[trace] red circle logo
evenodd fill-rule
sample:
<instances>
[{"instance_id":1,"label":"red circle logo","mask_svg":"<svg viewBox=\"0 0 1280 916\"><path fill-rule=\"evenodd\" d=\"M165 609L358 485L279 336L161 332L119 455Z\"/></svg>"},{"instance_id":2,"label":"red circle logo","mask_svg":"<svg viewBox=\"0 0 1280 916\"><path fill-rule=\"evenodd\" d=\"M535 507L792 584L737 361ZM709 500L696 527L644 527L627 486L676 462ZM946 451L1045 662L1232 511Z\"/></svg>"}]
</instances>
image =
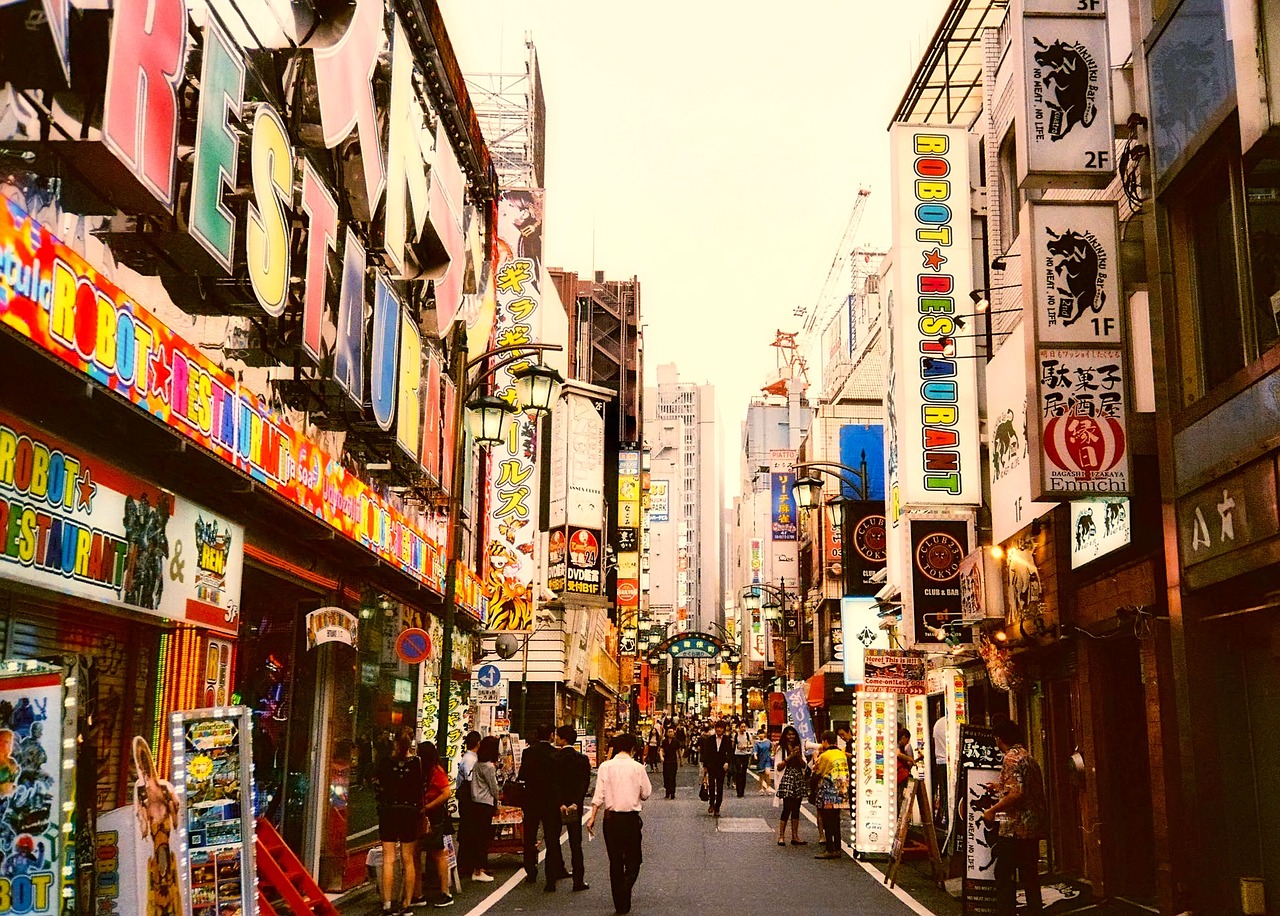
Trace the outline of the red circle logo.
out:
<instances>
[{"instance_id":1,"label":"red circle logo","mask_svg":"<svg viewBox=\"0 0 1280 916\"><path fill-rule=\"evenodd\" d=\"M1095 417L1067 415L1053 417L1045 425L1043 436L1046 458L1057 469L1077 473L1088 479L1095 475L1111 470L1124 458L1126 445L1123 427L1117 419L1110 417Z\"/></svg>"}]
</instances>

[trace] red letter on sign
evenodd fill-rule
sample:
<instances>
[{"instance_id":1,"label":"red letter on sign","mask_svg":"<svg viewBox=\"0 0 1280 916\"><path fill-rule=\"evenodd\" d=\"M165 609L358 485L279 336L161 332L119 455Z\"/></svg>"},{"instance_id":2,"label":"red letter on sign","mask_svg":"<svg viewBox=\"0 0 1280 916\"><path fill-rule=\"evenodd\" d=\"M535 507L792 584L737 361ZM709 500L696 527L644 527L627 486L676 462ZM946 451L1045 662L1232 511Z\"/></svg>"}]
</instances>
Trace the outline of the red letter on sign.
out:
<instances>
[{"instance_id":1,"label":"red letter on sign","mask_svg":"<svg viewBox=\"0 0 1280 916\"><path fill-rule=\"evenodd\" d=\"M115 4L105 96L102 133L104 141L170 213L173 209L178 117L176 90L182 78L185 54L187 13L185 0L135 0Z\"/></svg>"}]
</instances>

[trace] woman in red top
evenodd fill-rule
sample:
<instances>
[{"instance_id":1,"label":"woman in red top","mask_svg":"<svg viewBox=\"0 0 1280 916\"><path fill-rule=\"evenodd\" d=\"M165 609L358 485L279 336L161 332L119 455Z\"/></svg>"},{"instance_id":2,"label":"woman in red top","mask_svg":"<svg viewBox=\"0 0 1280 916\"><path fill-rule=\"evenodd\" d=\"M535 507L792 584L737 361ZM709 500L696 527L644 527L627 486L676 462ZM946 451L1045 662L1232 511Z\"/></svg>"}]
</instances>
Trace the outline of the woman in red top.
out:
<instances>
[{"instance_id":1,"label":"woman in red top","mask_svg":"<svg viewBox=\"0 0 1280 916\"><path fill-rule=\"evenodd\" d=\"M438 878L440 895L437 899L437 905L446 905L451 902L448 859L444 841L448 815L448 803L451 793L451 780L441 765L439 754L433 742L425 741L418 744L418 756L421 761L424 777L423 811L426 823L419 844L420 851L426 855L427 867L419 871L421 891L417 898L424 901L427 881L426 872L434 862L434 870Z\"/></svg>"}]
</instances>

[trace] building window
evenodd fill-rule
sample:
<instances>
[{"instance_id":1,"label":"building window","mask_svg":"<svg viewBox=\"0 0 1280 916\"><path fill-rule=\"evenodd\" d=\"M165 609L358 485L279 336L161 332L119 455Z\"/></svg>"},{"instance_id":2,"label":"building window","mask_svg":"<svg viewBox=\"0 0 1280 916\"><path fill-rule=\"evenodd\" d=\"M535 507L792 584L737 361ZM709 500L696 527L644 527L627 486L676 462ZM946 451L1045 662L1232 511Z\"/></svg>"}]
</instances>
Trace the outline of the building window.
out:
<instances>
[{"instance_id":1,"label":"building window","mask_svg":"<svg viewBox=\"0 0 1280 916\"><path fill-rule=\"evenodd\" d=\"M1198 339L1198 360L1203 383L1196 386L1197 394L1217 386L1245 364L1243 329L1241 322L1230 171L1222 162L1194 186L1186 202L1186 208L1191 247L1193 291Z\"/></svg>"},{"instance_id":2,"label":"building window","mask_svg":"<svg viewBox=\"0 0 1280 916\"><path fill-rule=\"evenodd\" d=\"M1148 40L1150 49L1147 58L1152 108L1153 158L1157 176L1162 180L1170 174L1170 170L1215 128L1234 105L1234 65L1232 51L1226 35L1224 0L1182 0L1165 24Z\"/></svg>"},{"instance_id":3,"label":"building window","mask_svg":"<svg viewBox=\"0 0 1280 916\"><path fill-rule=\"evenodd\" d=\"M1019 220L1022 201L1021 192L1018 188L1015 131L1011 128L1000 146L998 159L999 181L999 244L1002 252L1008 252L1018 236L1020 229Z\"/></svg>"},{"instance_id":4,"label":"building window","mask_svg":"<svg viewBox=\"0 0 1280 916\"><path fill-rule=\"evenodd\" d=\"M1280 177L1262 168L1243 174L1234 127L1224 127L1226 142L1204 153L1205 164L1196 164L1170 195L1169 210L1175 238L1174 261L1178 300L1171 316L1178 327L1183 406L1192 404L1280 342Z\"/></svg>"}]
</instances>

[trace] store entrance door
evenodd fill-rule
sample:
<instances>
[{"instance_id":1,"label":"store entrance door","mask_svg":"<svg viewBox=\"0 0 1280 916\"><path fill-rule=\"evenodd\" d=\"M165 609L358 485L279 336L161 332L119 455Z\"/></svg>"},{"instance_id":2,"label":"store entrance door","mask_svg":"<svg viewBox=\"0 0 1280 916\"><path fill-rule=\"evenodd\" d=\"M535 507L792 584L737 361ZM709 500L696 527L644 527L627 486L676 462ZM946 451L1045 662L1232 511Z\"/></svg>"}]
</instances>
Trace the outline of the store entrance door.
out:
<instances>
[{"instance_id":1,"label":"store entrance door","mask_svg":"<svg viewBox=\"0 0 1280 916\"><path fill-rule=\"evenodd\" d=\"M1103 866L1108 894L1146 902L1154 899L1155 887L1154 836L1146 705L1137 638L1111 639L1094 647L1099 653L1099 672L1104 678L1102 713L1107 761L1098 764L1099 788L1103 835Z\"/></svg>"}]
</instances>

